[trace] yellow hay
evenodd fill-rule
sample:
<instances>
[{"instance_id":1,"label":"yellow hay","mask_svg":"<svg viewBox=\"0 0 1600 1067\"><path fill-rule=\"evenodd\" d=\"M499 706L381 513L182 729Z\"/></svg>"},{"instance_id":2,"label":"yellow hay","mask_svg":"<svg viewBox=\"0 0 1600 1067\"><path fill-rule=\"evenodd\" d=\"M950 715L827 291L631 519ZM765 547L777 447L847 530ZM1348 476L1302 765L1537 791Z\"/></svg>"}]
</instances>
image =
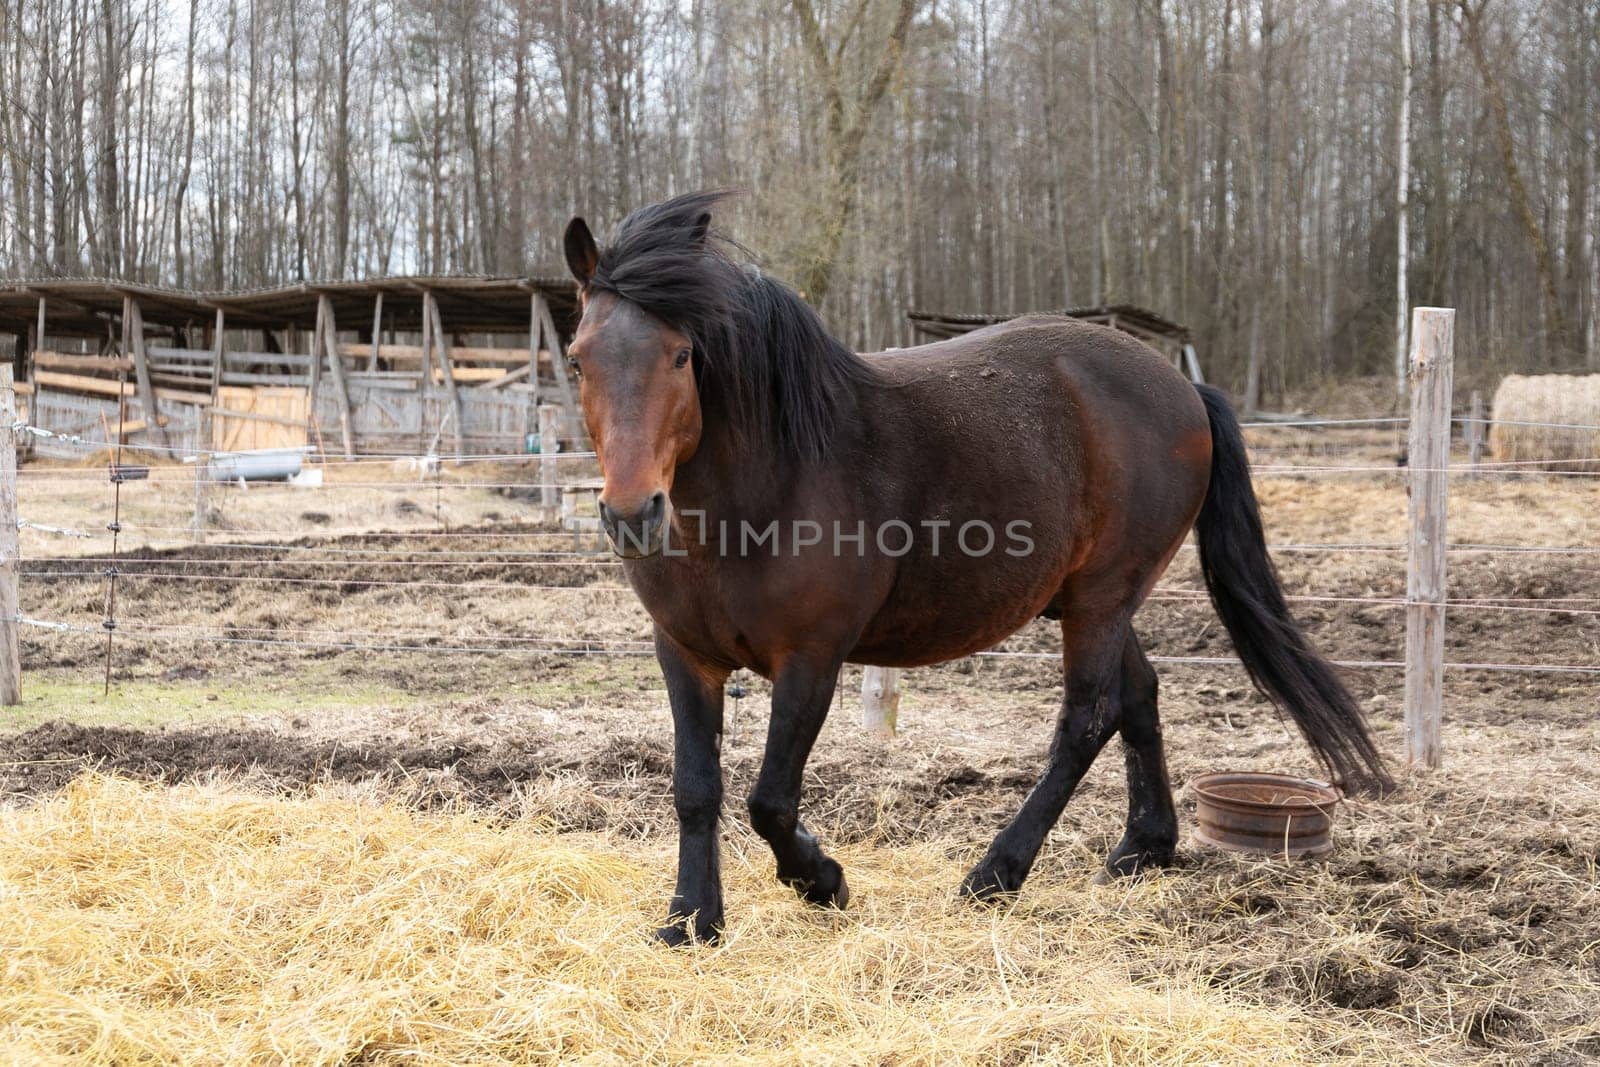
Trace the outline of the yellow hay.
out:
<instances>
[{"instance_id":1,"label":"yellow hay","mask_svg":"<svg viewBox=\"0 0 1600 1067\"><path fill-rule=\"evenodd\" d=\"M722 949L668 952L644 940L670 879L670 845L555 834L533 817L497 827L466 814L427 814L327 792L287 800L214 786L162 789L92 775L35 807L0 812L0 1056L16 1062L137 1063L849 1063L1052 1062L1221 1064L1414 1059L1356 1021L1339 1029L1187 979L1130 974L1128 945L1162 939L1164 927L1095 920L1094 894L1149 894L1157 914L1161 881L1093 890L1044 879L1013 912L978 910L951 899L958 868L935 849L842 849L855 893L847 914L808 910L771 877L767 856L729 856L730 942Z\"/></svg>"},{"instance_id":2,"label":"yellow hay","mask_svg":"<svg viewBox=\"0 0 1600 1067\"><path fill-rule=\"evenodd\" d=\"M1494 460L1504 462L1525 462L1555 470L1600 470L1600 431L1591 427L1600 427L1600 375L1510 375L1503 379L1494 396L1489 441ZM1563 425L1587 427L1591 429L1562 429Z\"/></svg>"}]
</instances>

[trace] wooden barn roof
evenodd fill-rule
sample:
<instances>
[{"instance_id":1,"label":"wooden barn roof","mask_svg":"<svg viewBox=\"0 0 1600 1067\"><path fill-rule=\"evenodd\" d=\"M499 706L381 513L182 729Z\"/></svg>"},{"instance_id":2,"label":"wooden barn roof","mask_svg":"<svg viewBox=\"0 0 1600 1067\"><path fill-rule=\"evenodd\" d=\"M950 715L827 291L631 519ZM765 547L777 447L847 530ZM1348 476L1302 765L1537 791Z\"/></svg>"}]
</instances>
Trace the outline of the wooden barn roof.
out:
<instances>
[{"instance_id":1,"label":"wooden barn roof","mask_svg":"<svg viewBox=\"0 0 1600 1067\"><path fill-rule=\"evenodd\" d=\"M123 297L136 298L146 324L175 328L212 325L217 308L223 309L229 328L314 327L320 295L329 296L341 329L370 325L377 294L384 293L384 325L402 330L420 330L422 294L425 289L434 293L445 328L461 332L527 332L530 319L530 295L543 294L559 327L569 331L577 315L576 283L559 275L524 276L400 276L351 281L320 281L244 290L197 291L99 278L20 279L0 281L0 331L21 332L37 322L39 299L46 300L46 332L51 335L104 336L108 324L121 316Z\"/></svg>"},{"instance_id":2,"label":"wooden barn roof","mask_svg":"<svg viewBox=\"0 0 1600 1067\"><path fill-rule=\"evenodd\" d=\"M1053 310L1044 312L1114 325L1146 340L1177 347L1190 343L1191 337L1188 328L1145 308L1129 304L1087 306ZM944 339L1018 317L1012 314L975 314L909 310L906 314L914 330L929 339Z\"/></svg>"}]
</instances>

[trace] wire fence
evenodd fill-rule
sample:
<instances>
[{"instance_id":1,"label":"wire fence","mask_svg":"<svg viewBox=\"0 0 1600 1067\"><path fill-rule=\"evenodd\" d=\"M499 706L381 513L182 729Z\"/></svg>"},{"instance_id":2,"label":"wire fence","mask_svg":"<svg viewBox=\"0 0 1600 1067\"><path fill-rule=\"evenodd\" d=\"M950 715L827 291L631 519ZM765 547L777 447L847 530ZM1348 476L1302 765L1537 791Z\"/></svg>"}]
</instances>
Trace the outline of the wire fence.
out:
<instances>
[{"instance_id":1,"label":"wire fence","mask_svg":"<svg viewBox=\"0 0 1600 1067\"><path fill-rule=\"evenodd\" d=\"M636 657L652 655L650 641L616 638L589 640L571 634L492 632L442 633L435 627L370 629L220 621L210 626L141 616L138 589L148 584L393 591L450 597L483 593L535 594L580 611L589 603L611 610L632 594L627 584L595 578L620 574L622 565L598 542L587 548L552 547L546 542L573 539L573 531L520 523L516 529L332 528L283 521L261 528L213 530L196 509L194 520L122 519L120 497L109 523L17 521L32 538L74 543L144 539L138 550L41 553L25 557L20 578L57 589L72 583L106 583L105 616L97 621L19 615L15 622L34 630L125 642L232 646L314 653L345 652L433 655ZM449 456L384 453L345 460L307 455L313 466L337 475L312 490L286 483L249 483L248 494L408 491L535 495L572 486L580 474L555 480L508 480L493 473L511 466L596 459L592 450L550 453ZM197 496L221 483L205 484L205 451L164 446L122 449L179 462L146 470L136 482L107 477L106 468L38 467L18 471L22 508L63 486L126 492L136 484L161 492L192 486ZM1527 617L1584 625L1600 620L1600 595L1590 596L1458 596L1445 599L1449 612L1484 617ZM1255 473L1267 477L1353 476L1383 480L1423 469L1369 462L1257 462ZM1600 665L1570 662L1519 662L1486 655L1445 662L1447 671L1589 676L1600 674ZM1553 461L1497 461L1472 466L1474 476L1562 479L1600 477L1600 471L1559 469L1600 462L1596 456ZM1453 556L1586 558L1600 554L1600 544L1557 545L1461 542L1447 546ZM1273 553L1319 557L1399 557L1409 549L1402 541L1283 542L1268 546ZM1405 417L1371 417L1244 422L1253 432L1405 428ZM1295 605L1356 607L1395 614L1412 603L1405 595L1342 594L1305 591L1287 597ZM1177 608L1207 605L1209 593L1166 581L1148 599ZM1239 668L1232 656L1151 655L1152 662L1201 668ZM976 654L979 660L1059 661L1060 653L1002 646ZM91 453L119 448L110 441L55 434L19 423L15 431L69 442ZM1343 659L1335 662L1350 669L1389 671L1405 667L1399 659ZM1516 422L1524 425L1600 433L1600 425ZM529 580L468 577L473 570L529 576ZM386 466L396 477L363 477ZM570 582L544 580L548 572L574 579ZM1457 417L1457 425L1488 421ZM120 603L110 594L120 581ZM546 525L554 517L536 509ZM1258 459L1273 446L1256 447Z\"/></svg>"}]
</instances>

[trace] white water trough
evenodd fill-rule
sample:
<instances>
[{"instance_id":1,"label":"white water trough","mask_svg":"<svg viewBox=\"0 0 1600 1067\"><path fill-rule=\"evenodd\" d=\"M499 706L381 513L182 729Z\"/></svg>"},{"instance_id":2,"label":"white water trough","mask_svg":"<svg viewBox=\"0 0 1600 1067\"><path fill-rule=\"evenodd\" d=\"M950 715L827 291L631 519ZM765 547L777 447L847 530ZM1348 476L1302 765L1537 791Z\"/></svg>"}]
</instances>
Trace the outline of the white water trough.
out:
<instances>
[{"instance_id":1,"label":"white water trough","mask_svg":"<svg viewBox=\"0 0 1600 1067\"><path fill-rule=\"evenodd\" d=\"M309 446L216 453L210 456L206 466L206 476L208 480L221 482L286 480L300 474L305 455L312 450Z\"/></svg>"}]
</instances>

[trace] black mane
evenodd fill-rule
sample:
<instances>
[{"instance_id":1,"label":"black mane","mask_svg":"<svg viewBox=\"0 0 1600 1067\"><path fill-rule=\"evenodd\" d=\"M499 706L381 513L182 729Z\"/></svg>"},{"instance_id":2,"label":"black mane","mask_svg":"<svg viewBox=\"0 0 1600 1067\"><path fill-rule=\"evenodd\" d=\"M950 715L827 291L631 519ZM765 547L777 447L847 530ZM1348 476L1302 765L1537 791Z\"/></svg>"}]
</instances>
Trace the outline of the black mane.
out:
<instances>
[{"instance_id":1,"label":"black mane","mask_svg":"<svg viewBox=\"0 0 1600 1067\"><path fill-rule=\"evenodd\" d=\"M816 312L790 288L733 259L738 247L710 228L711 212L728 193L704 192L684 195L633 211L616 228L601 250L589 287L618 295L691 337L702 406L724 414L738 438L752 444L765 441L802 461L825 458L844 414L841 405L852 393L851 385L874 379L870 366L831 335Z\"/></svg>"}]
</instances>

